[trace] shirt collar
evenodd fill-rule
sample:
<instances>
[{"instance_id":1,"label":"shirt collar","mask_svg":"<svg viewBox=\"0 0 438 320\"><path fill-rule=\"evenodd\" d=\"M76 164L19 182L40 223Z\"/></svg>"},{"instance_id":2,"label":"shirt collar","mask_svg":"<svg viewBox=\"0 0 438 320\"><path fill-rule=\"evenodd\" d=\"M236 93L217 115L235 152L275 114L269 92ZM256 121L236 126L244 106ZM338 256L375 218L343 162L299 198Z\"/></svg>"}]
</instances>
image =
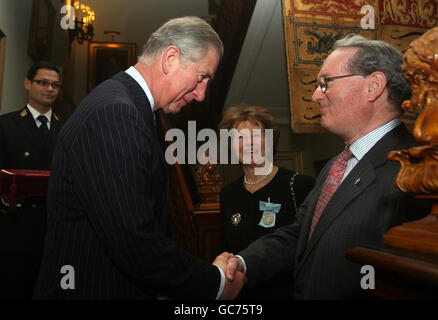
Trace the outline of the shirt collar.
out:
<instances>
[{"instance_id":1,"label":"shirt collar","mask_svg":"<svg viewBox=\"0 0 438 320\"><path fill-rule=\"evenodd\" d=\"M396 118L379 127L375 129L369 133L355 141L354 143L350 145L350 149L356 159L360 161L369 150L385 135L390 131L399 125L402 121L398 118Z\"/></svg>"},{"instance_id":2,"label":"shirt collar","mask_svg":"<svg viewBox=\"0 0 438 320\"><path fill-rule=\"evenodd\" d=\"M47 113L43 114L42 114L39 112L29 104L27 104L27 107L32 115L35 121L39 115L43 115L44 116L48 119L48 123L50 123L52 114L52 109L50 109Z\"/></svg>"},{"instance_id":3,"label":"shirt collar","mask_svg":"<svg viewBox=\"0 0 438 320\"><path fill-rule=\"evenodd\" d=\"M142 75L139 72L134 66L132 66L124 72L128 74L139 84L147 96L151 106L152 111L154 111L154 99L146 82Z\"/></svg>"}]
</instances>

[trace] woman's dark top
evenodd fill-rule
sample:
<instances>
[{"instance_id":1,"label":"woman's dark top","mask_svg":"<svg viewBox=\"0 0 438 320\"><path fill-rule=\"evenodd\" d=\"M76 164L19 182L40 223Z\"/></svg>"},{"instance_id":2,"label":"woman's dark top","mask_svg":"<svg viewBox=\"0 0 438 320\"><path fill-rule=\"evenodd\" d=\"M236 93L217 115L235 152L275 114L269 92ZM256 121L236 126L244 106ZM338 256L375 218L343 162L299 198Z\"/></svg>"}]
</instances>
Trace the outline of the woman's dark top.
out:
<instances>
[{"instance_id":1,"label":"woman's dark top","mask_svg":"<svg viewBox=\"0 0 438 320\"><path fill-rule=\"evenodd\" d=\"M295 172L280 167L273 179L266 185L252 194L246 190L243 184L243 176L222 189L220 200L222 219L222 241L223 251L236 253L245 248L252 242L264 235L272 232L279 227L292 223L296 213L290 188L290 181ZM253 287L250 282L244 288L238 298L243 299L293 299L293 271L292 271L277 274L270 281ZM296 202L298 208L315 184L315 180L310 176L299 174L295 178L293 184Z\"/></svg>"}]
</instances>

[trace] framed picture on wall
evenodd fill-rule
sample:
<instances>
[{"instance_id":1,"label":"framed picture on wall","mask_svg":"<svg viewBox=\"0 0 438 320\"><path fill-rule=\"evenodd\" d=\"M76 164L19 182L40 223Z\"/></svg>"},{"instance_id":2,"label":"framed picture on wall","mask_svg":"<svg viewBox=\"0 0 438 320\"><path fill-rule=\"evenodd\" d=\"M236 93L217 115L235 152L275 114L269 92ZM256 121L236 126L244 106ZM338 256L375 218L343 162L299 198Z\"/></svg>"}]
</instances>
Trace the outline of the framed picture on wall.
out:
<instances>
[{"instance_id":1,"label":"framed picture on wall","mask_svg":"<svg viewBox=\"0 0 438 320\"><path fill-rule=\"evenodd\" d=\"M127 69L136 63L136 43L130 43L100 42L90 42L88 49L88 70L87 93L94 89L97 85L119 72Z\"/></svg>"}]
</instances>

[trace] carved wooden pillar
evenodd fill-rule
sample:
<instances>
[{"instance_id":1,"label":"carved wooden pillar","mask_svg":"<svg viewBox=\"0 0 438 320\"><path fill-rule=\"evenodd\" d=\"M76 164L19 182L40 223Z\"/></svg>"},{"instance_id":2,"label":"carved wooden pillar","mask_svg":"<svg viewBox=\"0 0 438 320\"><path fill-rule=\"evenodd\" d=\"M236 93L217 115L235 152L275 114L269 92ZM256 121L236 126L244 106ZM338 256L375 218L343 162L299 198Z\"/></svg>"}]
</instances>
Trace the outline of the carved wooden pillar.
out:
<instances>
[{"instance_id":1,"label":"carved wooden pillar","mask_svg":"<svg viewBox=\"0 0 438 320\"><path fill-rule=\"evenodd\" d=\"M217 198L221 190L222 184L220 175L216 171L216 164L208 163L200 166L196 173L196 184L198 193L201 198L201 202L195 207L198 209L210 210L219 209L219 203Z\"/></svg>"}]
</instances>

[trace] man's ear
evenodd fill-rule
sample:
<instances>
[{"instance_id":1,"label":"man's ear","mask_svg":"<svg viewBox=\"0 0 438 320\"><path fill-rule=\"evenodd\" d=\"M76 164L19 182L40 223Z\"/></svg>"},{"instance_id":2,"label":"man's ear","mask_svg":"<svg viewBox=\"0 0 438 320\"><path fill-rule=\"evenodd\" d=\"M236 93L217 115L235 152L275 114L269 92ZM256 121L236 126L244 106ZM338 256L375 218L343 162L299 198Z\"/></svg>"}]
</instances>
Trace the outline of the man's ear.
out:
<instances>
[{"instance_id":1,"label":"man's ear","mask_svg":"<svg viewBox=\"0 0 438 320\"><path fill-rule=\"evenodd\" d=\"M179 63L180 51L179 47L175 46L168 46L163 52L161 58L162 56L162 69L164 74L166 74L170 73L175 66Z\"/></svg>"},{"instance_id":2,"label":"man's ear","mask_svg":"<svg viewBox=\"0 0 438 320\"><path fill-rule=\"evenodd\" d=\"M32 82L26 77L24 80L24 87L27 89L25 90L30 90Z\"/></svg>"},{"instance_id":3,"label":"man's ear","mask_svg":"<svg viewBox=\"0 0 438 320\"><path fill-rule=\"evenodd\" d=\"M367 92L368 102L372 102L376 100L382 95L385 90L387 82L387 81L386 77L384 73L380 71L377 71L367 76Z\"/></svg>"}]
</instances>

